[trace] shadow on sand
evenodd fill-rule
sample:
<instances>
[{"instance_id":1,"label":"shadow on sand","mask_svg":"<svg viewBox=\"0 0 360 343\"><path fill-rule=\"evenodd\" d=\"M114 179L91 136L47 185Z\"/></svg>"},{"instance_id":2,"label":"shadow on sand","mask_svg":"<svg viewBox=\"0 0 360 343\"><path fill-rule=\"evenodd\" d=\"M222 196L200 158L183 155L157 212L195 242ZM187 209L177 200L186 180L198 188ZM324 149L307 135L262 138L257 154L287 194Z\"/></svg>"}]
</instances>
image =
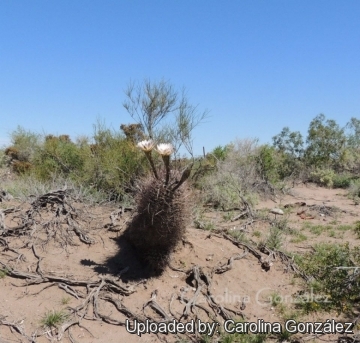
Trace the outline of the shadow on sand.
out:
<instances>
[{"instance_id":1,"label":"shadow on sand","mask_svg":"<svg viewBox=\"0 0 360 343\"><path fill-rule=\"evenodd\" d=\"M123 282L138 281L155 276L152 270L139 260L135 250L123 235L116 238L111 238L115 241L119 248L117 254L108 258L103 264L99 264L89 259L84 259L79 262L83 265L92 267L95 272L105 275L108 274L119 277Z\"/></svg>"}]
</instances>

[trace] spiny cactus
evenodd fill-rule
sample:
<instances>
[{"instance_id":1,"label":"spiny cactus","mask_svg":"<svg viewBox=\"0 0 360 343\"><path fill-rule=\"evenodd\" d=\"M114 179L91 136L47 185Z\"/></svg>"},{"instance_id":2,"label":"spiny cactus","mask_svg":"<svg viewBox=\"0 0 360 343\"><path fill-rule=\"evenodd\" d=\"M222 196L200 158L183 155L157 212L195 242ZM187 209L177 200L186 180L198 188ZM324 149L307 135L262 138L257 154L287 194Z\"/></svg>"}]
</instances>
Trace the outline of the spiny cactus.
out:
<instances>
[{"instance_id":1,"label":"spiny cactus","mask_svg":"<svg viewBox=\"0 0 360 343\"><path fill-rule=\"evenodd\" d=\"M152 159L152 153L154 146L153 141L142 141L137 145L143 150L147 157L152 168L152 174L138 181L138 191L135 199L137 209L136 214L126 230L126 235L135 248L140 258L150 266L155 273L161 273L168 263L170 255L178 243L183 238L189 214L189 202L190 190L186 182L190 174L191 167L187 168L182 174L176 171L172 171L170 167L170 156L173 151L171 144L159 144L155 150L162 156L165 167L164 170L157 171Z\"/></svg>"}]
</instances>

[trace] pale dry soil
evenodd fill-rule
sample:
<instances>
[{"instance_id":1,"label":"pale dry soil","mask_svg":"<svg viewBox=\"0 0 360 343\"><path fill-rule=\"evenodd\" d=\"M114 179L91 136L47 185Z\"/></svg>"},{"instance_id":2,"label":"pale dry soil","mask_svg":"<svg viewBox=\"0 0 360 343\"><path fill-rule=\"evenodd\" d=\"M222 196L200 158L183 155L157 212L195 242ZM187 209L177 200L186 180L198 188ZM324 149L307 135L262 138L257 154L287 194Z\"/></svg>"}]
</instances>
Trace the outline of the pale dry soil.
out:
<instances>
[{"instance_id":1,"label":"pale dry soil","mask_svg":"<svg viewBox=\"0 0 360 343\"><path fill-rule=\"evenodd\" d=\"M197 284L188 280L184 272L198 265L208 276L217 266L226 265L231 257L244 254L245 249L220 236L223 230L235 231L243 229L245 237L254 242L258 242L269 234L270 223L276 216L268 213L271 208L278 207L285 211L285 216L277 216L276 220L287 218L291 227L303 233L307 239L297 243L291 235L285 237L282 248L286 252L305 252L318 242L348 242L352 245L357 245L359 241L351 230L328 232L312 233L304 223L328 225L352 224L359 219L360 210L346 195L346 190L320 188L310 184L293 188L291 194L272 200L260 201L256 207L270 220L259 220L245 226L247 219L230 221L238 212L226 213L205 208L200 208L203 220L211 223L210 230L200 230L190 223L186 233L186 240L172 255L172 269L168 267L160 277L149 277L132 250L120 236L132 212L125 213L118 220L118 226L109 231L110 215L116 209L112 206L89 207L81 214L88 217L82 224L84 229L93 240L93 244L83 244L75 234L70 235L73 243L61 244L55 236L49 242L43 243L48 234L35 231L23 235L7 237L7 242L17 253L0 246L0 261L17 270L34 274L38 272L39 260L31 249L33 243L36 247L36 252L42 261L40 265L42 273L74 280L100 280L104 278L112 278L126 287L133 287L134 292L129 295L114 294L116 298L135 314L161 321L162 317L150 307L142 308L151 298L152 292L157 290L156 301L170 317L170 301L173 297L171 312L177 318L181 318L185 305L180 299L181 293L187 299L193 298ZM82 304L86 296L86 288L78 286L71 287L79 295L78 299L64 290L55 282L27 285L27 280L7 275L0 279L0 320L14 325L0 325L0 342L32 342L42 343L50 341L100 343L179 341L190 342L190 338L183 335L162 335L146 334L141 337L128 333L123 325L110 324L94 316L91 303L79 324L74 325L59 338L57 330L42 327L41 321L49 311L62 311L69 314L67 321L78 319L71 310ZM293 297L301 288L301 281L279 257L271 261L271 268L267 272L262 268L258 258L249 253L238 260L234 260L230 270L219 274L214 273L209 289L216 303L243 314L245 321L256 321L260 319L270 322L283 322L283 316L269 301L270 294L276 292L283 297L285 306L291 311ZM205 321L218 321L221 325L225 320L220 314L210 308L204 295L201 291L195 302L207 309L212 319L199 307L194 307L192 317L180 319L184 323L193 318L199 318ZM127 317L116 310L114 304L98 299L98 312L123 323ZM300 318L309 321L332 319L346 320L335 313L314 313ZM336 212L323 216L310 205L324 205L337 208ZM2 209L14 208L27 209L29 204L12 201L0 203ZM305 202L307 208L305 220L298 215L300 205L284 208L284 205ZM6 227L17 226L16 212L5 217ZM329 341L338 338L330 335L317 338L298 335L299 339ZM43 216L42 221L50 220L52 214L50 207ZM16 327L21 328L23 335L16 331ZM78 210L86 205L76 204ZM268 256L259 252L264 259Z\"/></svg>"}]
</instances>

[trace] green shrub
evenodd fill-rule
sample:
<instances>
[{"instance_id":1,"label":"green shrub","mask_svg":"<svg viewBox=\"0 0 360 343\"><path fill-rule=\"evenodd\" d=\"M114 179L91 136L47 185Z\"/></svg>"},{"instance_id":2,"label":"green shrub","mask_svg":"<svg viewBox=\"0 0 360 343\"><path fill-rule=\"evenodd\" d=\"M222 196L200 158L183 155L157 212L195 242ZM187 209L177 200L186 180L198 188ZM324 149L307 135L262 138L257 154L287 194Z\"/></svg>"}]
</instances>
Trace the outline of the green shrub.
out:
<instances>
[{"instance_id":1,"label":"green shrub","mask_svg":"<svg viewBox=\"0 0 360 343\"><path fill-rule=\"evenodd\" d=\"M360 196L360 179L358 179L350 182L350 185L348 189L348 194L349 198L350 198L358 202L359 202Z\"/></svg>"},{"instance_id":2,"label":"green shrub","mask_svg":"<svg viewBox=\"0 0 360 343\"><path fill-rule=\"evenodd\" d=\"M95 144L91 152L90 145L83 149L83 153L86 157L84 161L83 172L78 179L88 185L93 185L96 189L100 189L121 198L129 191L137 178L145 173L148 168L145 157L141 154L133 143L119 134L106 130L102 130L101 132L97 131L95 138Z\"/></svg>"},{"instance_id":3,"label":"green shrub","mask_svg":"<svg viewBox=\"0 0 360 343\"><path fill-rule=\"evenodd\" d=\"M295 260L298 265L307 275L311 275L316 283L316 288L313 283L308 284L307 292L315 292L317 299L310 301L300 301L298 305L308 312L321 309L335 309L339 311L347 311L358 305L359 301L358 295L360 291L359 276L357 268L360 264L360 248L350 248L348 244L323 244L315 245L315 251L306 254L302 256L295 256Z\"/></svg>"},{"instance_id":4,"label":"green shrub","mask_svg":"<svg viewBox=\"0 0 360 343\"><path fill-rule=\"evenodd\" d=\"M55 178L70 180L76 184L81 184L85 187L110 194L113 199L123 199L132 187L134 180L148 170L144 156L140 154L133 141L128 139L125 135L108 129L102 123L95 125L92 145L89 138L82 137L73 142L68 135L61 135L57 136L51 135L41 136L19 128L12 135L13 145L7 149L8 157L12 159L12 169L19 173L29 173L41 181L46 183Z\"/></svg>"},{"instance_id":5,"label":"green shrub","mask_svg":"<svg viewBox=\"0 0 360 343\"><path fill-rule=\"evenodd\" d=\"M214 165L219 161L224 161L226 158L228 153L231 148L232 147L228 145L224 146L218 145L220 146L216 146L210 154L207 154L206 158Z\"/></svg>"},{"instance_id":6,"label":"green shrub","mask_svg":"<svg viewBox=\"0 0 360 343\"><path fill-rule=\"evenodd\" d=\"M346 137L344 129L337 124L335 120L327 119L324 114L319 114L310 122L308 132L307 140L307 145L305 153L305 157L308 164L319 168L330 167L340 167L343 157L343 153L346 141Z\"/></svg>"},{"instance_id":7,"label":"green shrub","mask_svg":"<svg viewBox=\"0 0 360 343\"><path fill-rule=\"evenodd\" d=\"M8 270L6 269L0 269L0 279L1 279L7 276L8 274Z\"/></svg>"},{"instance_id":8,"label":"green shrub","mask_svg":"<svg viewBox=\"0 0 360 343\"><path fill-rule=\"evenodd\" d=\"M80 148L68 138L66 139L62 138L69 136L63 135L58 137L51 135L47 135L43 144L37 151L33 159L34 169L34 173L42 180L48 180L53 174L58 175L69 176L76 175L82 172L82 168L84 164L84 156L81 152Z\"/></svg>"},{"instance_id":9,"label":"green shrub","mask_svg":"<svg viewBox=\"0 0 360 343\"><path fill-rule=\"evenodd\" d=\"M92 187L87 186L73 180L59 176L53 176L51 179L44 181L39 180L34 174L24 174L7 181L1 185L3 190L15 197L23 201L27 200L29 196L39 196L49 192L55 189L61 189L65 187L72 190L72 196L77 200L92 204L106 202L110 201L110 196L103 191L100 191Z\"/></svg>"},{"instance_id":10,"label":"green shrub","mask_svg":"<svg viewBox=\"0 0 360 343\"><path fill-rule=\"evenodd\" d=\"M265 243L264 241L265 246L272 250L278 250L282 247L283 241L283 231L277 227L271 227L267 238L266 239Z\"/></svg>"},{"instance_id":11,"label":"green shrub","mask_svg":"<svg viewBox=\"0 0 360 343\"><path fill-rule=\"evenodd\" d=\"M261 145L255 157L257 165L258 172L261 178L265 180L270 182L275 183L279 180L279 174L278 170L280 166L279 155L278 157L275 148L267 145Z\"/></svg>"},{"instance_id":12,"label":"green shrub","mask_svg":"<svg viewBox=\"0 0 360 343\"><path fill-rule=\"evenodd\" d=\"M229 148L226 158L222 161L218 161L216 169L211 173L205 176L201 181L200 186L203 192L203 198L205 202L211 203L218 207L225 209L229 209L237 207L241 208L245 205L243 200L247 201L250 205L254 205L257 200L257 186L264 183L258 173L255 157L258 149L256 140L243 140L234 142Z\"/></svg>"},{"instance_id":13,"label":"green shrub","mask_svg":"<svg viewBox=\"0 0 360 343\"><path fill-rule=\"evenodd\" d=\"M34 155L42 143L42 139L41 135L26 130L19 125L16 130L11 133L11 140L12 146L8 149L13 149L14 153L16 150L16 154L11 158L21 161L27 162L31 162Z\"/></svg>"},{"instance_id":14,"label":"green shrub","mask_svg":"<svg viewBox=\"0 0 360 343\"><path fill-rule=\"evenodd\" d=\"M314 171L310 173L312 181L320 185L328 187L332 187L334 183L335 173L332 169L317 169Z\"/></svg>"},{"instance_id":15,"label":"green shrub","mask_svg":"<svg viewBox=\"0 0 360 343\"><path fill-rule=\"evenodd\" d=\"M0 168L5 167L6 165L6 163L7 157L6 157L4 149L0 149Z\"/></svg>"},{"instance_id":16,"label":"green shrub","mask_svg":"<svg viewBox=\"0 0 360 343\"><path fill-rule=\"evenodd\" d=\"M357 238L360 238L360 221L357 221L354 226L354 232L357 236Z\"/></svg>"},{"instance_id":17,"label":"green shrub","mask_svg":"<svg viewBox=\"0 0 360 343\"><path fill-rule=\"evenodd\" d=\"M294 238L291 239L291 242L294 243L299 243L307 240L309 238L306 235L300 232L298 232L294 234Z\"/></svg>"},{"instance_id":18,"label":"green shrub","mask_svg":"<svg viewBox=\"0 0 360 343\"><path fill-rule=\"evenodd\" d=\"M345 189L349 187L353 178L354 177L348 174L335 174L333 178L333 187L336 188L343 188Z\"/></svg>"}]
</instances>

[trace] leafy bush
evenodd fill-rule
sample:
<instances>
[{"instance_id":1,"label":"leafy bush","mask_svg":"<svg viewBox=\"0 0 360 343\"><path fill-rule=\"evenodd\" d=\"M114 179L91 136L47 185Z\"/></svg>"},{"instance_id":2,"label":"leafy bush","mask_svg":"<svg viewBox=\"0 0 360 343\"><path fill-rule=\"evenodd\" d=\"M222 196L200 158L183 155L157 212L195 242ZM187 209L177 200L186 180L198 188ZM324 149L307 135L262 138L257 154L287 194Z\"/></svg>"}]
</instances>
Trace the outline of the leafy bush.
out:
<instances>
[{"instance_id":1,"label":"leafy bush","mask_svg":"<svg viewBox=\"0 0 360 343\"><path fill-rule=\"evenodd\" d=\"M267 247L272 250L278 250L282 247L283 241L283 234L284 234L283 230L282 230L275 226L276 227L271 227L268 235L265 241L260 243L260 247L263 245Z\"/></svg>"},{"instance_id":2,"label":"leafy bush","mask_svg":"<svg viewBox=\"0 0 360 343\"><path fill-rule=\"evenodd\" d=\"M350 182L350 185L348 189L348 196L354 200L354 201L359 202L360 196L360 179L358 179Z\"/></svg>"},{"instance_id":3,"label":"leafy bush","mask_svg":"<svg viewBox=\"0 0 360 343\"><path fill-rule=\"evenodd\" d=\"M267 145L260 146L256 155L256 159L258 172L260 177L266 181L270 181L272 183L276 183L279 179L279 174L278 170L280 165L279 160L275 148Z\"/></svg>"},{"instance_id":4,"label":"leafy bush","mask_svg":"<svg viewBox=\"0 0 360 343\"><path fill-rule=\"evenodd\" d=\"M339 126L334 120L326 119L325 115L321 114L313 119L310 123L308 131L307 142L308 145L305 152L305 157L308 164L313 165L319 168L340 166L346 141L344 129Z\"/></svg>"},{"instance_id":5,"label":"leafy bush","mask_svg":"<svg viewBox=\"0 0 360 343\"><path fill-rule=\"evenodd\" d=\"M330 169L316 169L315 171L311 172L311 180L316 183L320 185L328 187L332 187L334 183L335 174L334 170Z\"/></svg>"},{"instance_id":6,"label":"leafy bush","mask_svg":"<svg viewBox=\"0 0 360 343\"><path fill-rule=\"evenodd\" d=\"M112 194L116 197L123 197L125 193L131 189L135 180L149 168L146 163L146 159L138 150L134 144L119 133L114 132L101 126L95 127L94 141L96 142L91 146L87 145L81 150L85 157L82 174L78 176L79 181L83 182L88 185L92 185L97 189L105 191Z\"/></svg>"},{"instance_id":7,"label":"leafy bush","mask_svg":"<svg viewBox=\"0 0 360 343\"><path fill-rule=\"evenodd\" d=\"M237 141L231 145L224 161L218 161L216 169L210 174L205 176L201 182L201 187L203 191L204 201L213 203L216 206L226 209L237 207L242 207L244 204L244 199L252 205L256 202L256 190L254 185L264 183L258 175L257 164L255 157L257 150L257 140L243 140Z\"/></svg>"},{"instance_id":8,"label":"leafy bush","mask_svg":"<svg viewBox=\"0 0 360 343\"><path fill-rule=\"evenodd\" d=\"M213 151L208 154L207 155L206 157L212 164L217 165L215 164L219 161L224 161L231 147L227 145L225 146L223 146L219 145L214 148Z\"/></svg>"},{"instance_id":9,"label":"leafy bush","mask_svg":"<svg viewBox=\"0 0 360 343\"><path fill-rule=\"evenodd\" d=\"M357 238L360 238L360 221L357 221L354 226L354 230L353 228L355 234L357 235Z\"/></svg>"},{"instance_id":10,"label":"leafy bush","mask_svg":"<svg viewBox=\"0 0 360 343\"><path fill-rule=\"evenodd\" d=\"M59 176L54 176L51 179L44 181L39 180L34 174L26 174L9 179L1 185L2 189L14 197L26 202L29 197L37 197L56 189L61 189L65 187L72 190L71 193L74 199L90 204L108 202L110 201L110 196L103 191L96 190L94 187L87 187L73 180ZM125 199L130 203L131 199Z\"/></svg>"},{"instance_id":11,"label":"leafy bush","mask_svg":"<svg viewBox=\"0 0 360 343\"><path fill-rule=\"evenodd\" d=\"M336 188L343 188L345 189L349 187L353 178L354 177L349 174L335 174L333 178L333 187Z\"/></svg>"},{"instance_id":12,"label":"leafy bush","mask_svg":"<svg viewBox=\"0 0 360 343\"><path fill-rule=\"evenodd\" d=\"M0 149L0 168L5 167L6 165L6 158L5 151L2 149Z\"/></svg>"},{"instance_id":13,"label":"leafy bush","mask_svg":"<svg viewBox=\"0 0 360 343\"><path fill-rule=\"evenodd\" d=\"M48 180L53 175L71 176L74 174L80 173L84 164L84 157L81 153L81 149L74 143L67 139L62 139L61 136L57 137L52 135L45 136L45 142L37 151L32 161L34 165L34 173L42 180Z\"/></svg>"},{"instance_id":14,"label":"leafy bush","mask_svg":"<svg viewBox=\"0 0 360 343\"><path fill-rule=\"evenodd\" d=\"M90 144L90 139L82 136L73 143L68 135L55 136L51 135L41 136L19 128L12 135L13 145L6 149L8 155L12 160L11 164L14 171L21 173L29 173L42 182L48 182L55 178L68 179L75 183L84 185L84 187L111 194L113 198L124 198L133 185L135 179L146 171L145 159L139 152L132 141L120 133L109 130L101 123L95 126L93 141L94 144Z\"/></svg>"},{"instance_id":15,"label":"leafy bush","mask_svg":"<svg viewBox=\"0 0 360 343\"><path fill-rule=\"evenodd\" d=\"M16 130L11 133L11 138L12 146L8 149L12 150L11 154L14 153L16 154L11 157L17 160L27 162L31 162L34 155L42 143L41 135L31 132L26 130L19 125Z\"/></svg>"},{"instance_id":16,"label":"leafy bush","mask_svg":"<svg viewBox=\"0 0 360 343\"><path fill-rule=\"evenodd\" d=\"M1 269L0 267L0 279L5 278L8 274L8 270L6 269Z\"/></svg>"},{"instance_id":17,"label":"leafy bush","mask_svg":"<svg viewBox=\"0 0 360 343\"><path fill-rule=\"evenodd\" d=\"M315 251L301 256L295 256L295 260L300 268L308 275L313 276L316 286L310 291L315 292L324 298L314 304L308 301L299 304L306 310L309 311L320 309L336 309L339 311L346 311L350 309L359 302L360 285L359 280L360 274L357 268L360 264L360 250L358 247L354 248L350 248L348 243L340 245L322 243L315 246ZM314 282L307 287L314 286Z\"/></svg>"}]
</instances>

